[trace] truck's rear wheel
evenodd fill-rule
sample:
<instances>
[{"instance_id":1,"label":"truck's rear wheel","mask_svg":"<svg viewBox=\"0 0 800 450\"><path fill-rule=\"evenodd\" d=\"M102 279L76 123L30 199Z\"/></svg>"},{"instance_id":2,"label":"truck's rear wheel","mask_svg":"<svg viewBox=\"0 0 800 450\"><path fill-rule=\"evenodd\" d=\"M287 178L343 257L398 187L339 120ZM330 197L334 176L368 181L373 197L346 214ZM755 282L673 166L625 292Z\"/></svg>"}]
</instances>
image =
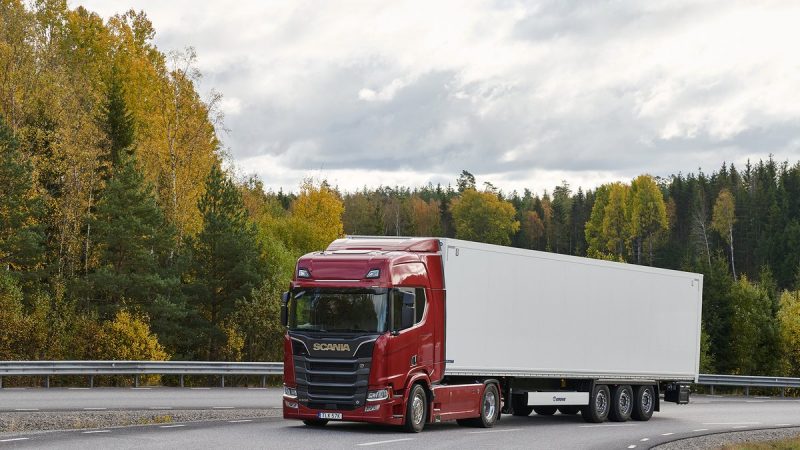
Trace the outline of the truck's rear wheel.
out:
<instances>
[{"instance_id":1,"label":"truck's rear wheel","mask_svg":"<svg viewBox=\"0 0 800 450\"><path fill-rule=\"evenodd\" d=\"M595 385L591 393L588 405L582 408L582 416L585 421L591 423L601 423L605 421L608 416L610 408L610 393L609 388L605 385Z\"/></svg>"},{"instance_id":2,"label":"truck's rear wheel","mask_svg":"<svg viewBox=\"0 0 800 450\"><path fill-rule=\"evenodd\" d=\"M419 433L423 430L427 416L427 397L424 390L420 384L414 384L411 389L407 404L404 427L407 432Z\"/></svg>"},{"instance_id":3,"label":"truck's rear wheel","mask_svg":"<svg viewBox=\"0 0 800 450\"><path fill-rule=\"evenodd\" d=\"M577 406L561 406L557 408L561 414L568 415L574 415L581 411L581 407Z\"/></svg>"},{"instance_id":4,"label":"truck's rear wheel","mask_svg":"<svg viewBox=\"0 0 800 450\"><path fill-rule=\"evenodd\" d=\"M631 387L627 385L620 385L622 386L617 386L613 389L611 407L608 418L612 421L617 422L624 422L630 419L633 407L633 391Z\"/></svg>"},{"instance_id":5,"label":"truck's rear wheel","mask_svg":"<svg viewBox=\"0 0 800 450\"><path fill-rule=\"evenodd\" d=\"M557 407L553 406L534 406L533 409L538 415L545 415L547 416L554 415L557 409Z\"/></svg>"},{"instance_id":6,"label":"truck's rear wheel","mask_svg":"<svg viewBox=\"0 0 800 450\"><path fill-rule=\"evenodd\" d=\"M635 387L633 399L633 407L631 416L634 420L641 421L646 421L650 419L654 411L655 399L655 392L653 386L645 385Z\"/></svg>"},{"instance_id":7,"label":"truck's rear wheel","mask_svg":"<svg viewBox=\"0 0 800 450\"><path fill-rule=\"evenodd\" d=\"M487 428L493 427L497 421L500 415L500 397L498 389L495 384L487 384L485 388L481 401L480 412L480 416L476 418L462 419L457 419L457 423L461 426L465 426Z\"/></svg>"},{"instance_id":8,"label":"truck's rear wheel","mask_svg":"<svg viewBox=\"0 0 800 450\"><path fill-rule=\"evenodd\" d=\"M534 407L528 405L527 400L528 393L521 394L513 394L512 398L513 416L529 416L534 409Z\"/></svg>"},{"instance_id":9,"label":"truck's rear wheel","mask_svg":"<svg viewBox=\"0 0 800 450\"><path fill-rule=\"evenodd\" d=\"M303 420L303 423L308 426L313 427L321 427L325 426L328 422L328 420L322 420L312 419L314 420L308 419L310 420Z\"/></svg>"}]
</instances>

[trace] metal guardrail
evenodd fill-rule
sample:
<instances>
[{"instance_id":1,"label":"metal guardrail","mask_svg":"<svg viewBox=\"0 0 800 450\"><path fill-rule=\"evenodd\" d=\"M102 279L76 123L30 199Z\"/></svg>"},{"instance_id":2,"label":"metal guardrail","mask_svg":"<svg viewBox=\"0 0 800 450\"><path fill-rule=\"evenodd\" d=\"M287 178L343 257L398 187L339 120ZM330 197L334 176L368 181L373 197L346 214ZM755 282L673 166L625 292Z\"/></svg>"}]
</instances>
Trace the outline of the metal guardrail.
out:
<instances>
[{"instance_id":1,"label":"metal guardrail","mask_svg":"<svg viewBox=\"0 0 800 450\"><path fill-rule=\"evenodd\" d=\"M722 386L745 387L745 395L749 395L749 387L758 387L777 388L781 389L781 394L783 397L785 388L800 388L800 378L778 377L756 376L726 375L706 374L699 374L697 384L701 385L710 386L710 392L713 396L715 386Z\"/></svg>"},{"instance_id":2,"label":"metal guardrail","mask_svg":"<svg viewBox=\"0 0 800 450\"><path fill-rule=\"evenodd\" d=\"M208 375L221 377L221 384L224 388L225 375L253 375L262 377L262 385L265 385L267 375L283 375L283 362L218 362L196 361L0 361L0 388L2 388L2 377L7 376L45 376L47 388L50 383L50 377L59 375L88 376L91 388L94 383L94 376L101 375L133 375L135 379L135 384L138 388L140 375L179 375L181 388L184 386L184 375Z\"/></svg>"},{"instance_id":3,"label":"metal guardrail","mask_svg":"<svg viewBox=\"0 0 800 450\"><path fill-rule=\"evenodd\" d=\"M139 375L179 375L182 387L185 375L203 375L220 376L223 387L226 375L250 375L262 377L262 384L265 384L266 376L283 374L283 362L219 362L197 361L0 361L0 389L3 376L45 376L49 388L49 376L88 376L92 387L94 375L135 375L135 386L139 386ZM786 388L800 388L800 378L707 374L699 374L697 385L710 386L712 395L716 386L744 387L747 395L750 387L780 388L782 392Z\"/></svg>"}]
</instances>

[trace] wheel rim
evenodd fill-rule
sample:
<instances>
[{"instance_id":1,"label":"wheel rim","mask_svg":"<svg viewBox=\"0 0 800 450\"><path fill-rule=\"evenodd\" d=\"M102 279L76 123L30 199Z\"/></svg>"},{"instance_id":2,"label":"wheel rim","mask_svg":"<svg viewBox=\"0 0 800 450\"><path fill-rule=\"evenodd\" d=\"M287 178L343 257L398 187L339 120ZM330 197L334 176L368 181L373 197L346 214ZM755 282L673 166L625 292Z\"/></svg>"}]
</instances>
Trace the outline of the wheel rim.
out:
<instances>
[{"instance_id":1,"label":"wheel rim","mask_svg":"<svg viewBox=\"0 0 800 450\"><path fill-rule=\"evenodd\" d=\"M418 393L414 398L412 402L412 419L414 424L417 425L421 424L424 412L424 403L421 397Z\"/></svg>"},{"instance_id":2,"label":"wheel rim","mask_svg":"<svg viewBox=\"0 0 800 450\"><path fill-rule=\"evenodd\" d=\"M645 389L642 395L641 405L642 407L642 411L646 413L647 413L651 410L653 401L652 395L649 389Z\"/></svg>"},{"instance_id":3,"label":"wheel rim","mask_svg":"<svg viewBox=\"0 0 800 450\"><path fill-rule=\"evenodd\" d=\"M620 395L618 407L620 412L624 415L628 415L630 413L632 404L630 394L626 389Z\"/></svg>"},{"instance_id":4,"label":"wheel rim","mask_svg":"<svg viewBox=\"0 0 800 450\"><path fill-rule=\"evenodd\" d=\"M595 408L598 415L602 416L607 413L608 405L608 400L605 391L599 390L596 395L595 402Z\"/></svg>"},{"instance_id":5,"label":"wheel rim","mask_svg":"<svg viewBox=\"0 0 800 450\"><path fill-rule=\"evenodd\" d=\"M488 391L484 398L484 403L483 407L484 411L484 416L488 421L492 421L495 415L496 403L496 397L494 391Z\"/></svg>"}]
</instances>

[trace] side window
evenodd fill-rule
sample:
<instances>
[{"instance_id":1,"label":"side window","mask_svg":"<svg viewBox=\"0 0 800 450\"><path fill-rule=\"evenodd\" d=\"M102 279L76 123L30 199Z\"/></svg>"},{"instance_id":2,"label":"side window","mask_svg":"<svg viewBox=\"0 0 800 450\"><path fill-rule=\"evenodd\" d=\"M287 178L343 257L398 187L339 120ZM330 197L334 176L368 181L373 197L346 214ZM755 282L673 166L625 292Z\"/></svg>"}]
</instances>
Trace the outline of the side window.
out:
<instances>
[{"instance_id":1,"label":"side window","mask_svg":"<svg viewBox=\"0 0 800 450\"><path fill-rule=\"evenodd\" d=\"M424 316L426 304L425 288L415 288L401 287L393 290L392 299L392 330L400 330L402 322L403 294L406 292L415 294L414 315L415 319L414 324L421 322Z\"/></svg>"}]
</instances>

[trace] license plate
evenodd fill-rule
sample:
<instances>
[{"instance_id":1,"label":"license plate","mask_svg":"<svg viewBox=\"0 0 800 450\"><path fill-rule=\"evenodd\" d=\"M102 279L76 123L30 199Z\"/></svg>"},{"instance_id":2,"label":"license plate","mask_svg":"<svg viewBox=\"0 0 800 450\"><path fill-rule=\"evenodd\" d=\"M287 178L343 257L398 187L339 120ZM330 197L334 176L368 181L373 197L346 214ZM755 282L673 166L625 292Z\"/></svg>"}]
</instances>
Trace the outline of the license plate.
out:
<instances>
[{"instance_id":1,"label":"license plate","mask_svg":"<svg viewBox=\"0 0 800 450\"><path fill-rule=\"evenodd\" d=\"M342 420L342 413L318 412L318 418L320 419L335 420Z\"/></svg>"}]
</instances>

